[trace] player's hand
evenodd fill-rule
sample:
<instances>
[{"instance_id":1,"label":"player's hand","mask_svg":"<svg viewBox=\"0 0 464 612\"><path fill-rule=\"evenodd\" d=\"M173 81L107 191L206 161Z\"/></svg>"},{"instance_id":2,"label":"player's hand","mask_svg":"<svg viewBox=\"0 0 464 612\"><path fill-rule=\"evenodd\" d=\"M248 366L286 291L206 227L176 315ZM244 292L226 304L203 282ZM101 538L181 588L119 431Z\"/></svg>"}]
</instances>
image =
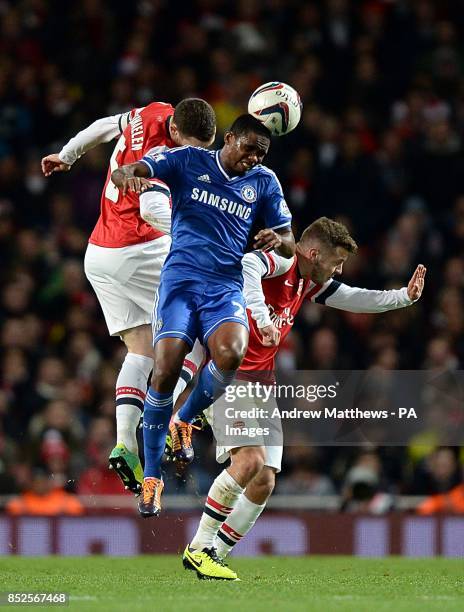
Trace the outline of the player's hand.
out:
<instances>
[{"instance_id":1,"label":"player's hand","mask_svg":"<svg viewBox=\"0 0 464 612\"><path fill-rule=\"evenodd\" d=\"M121 190L123 195L126 195L128 191L132 191L137 194L141 194L149 188L152 187L152 183L148 180L144 178L133 176L115 176L117 171L112 174L113 181L117 187ZM117 181L113 180L117 177Z\"/></svg>"},{"instance_id":2,"label":"player's hand","mask_svg":"<svg viewBox=\"0 0 464 612\"><path fill-rule=\"evenodd\" d=\"M278 345L280 341L280 331L272 324L259 329L262 336L262 344L269 347Z\"/></svg>"},{"instance_id":3,"label":"player's hand","mask_svg":"<svg viewBox=\"0 0 464 612\"><path fill-rule=\"evenodd\" d=\"M271 229L262 229L258 233L254 238L255 242L253 246L255 249L259 249L263 251L268 251L279 248L282 243L282 239L280 235L275 232Z\"/></svg>"},{"instance_id":4,"label":"player's hand","mask_svg":"<svg viewBox=\"0 0 464 612\"><path fill-rule=\"evenodd\" d=\"M421 296L423 291L425 281L426 269L422 264L418 265L411 278L408 284L407 289L408 296L410 300L414 301L418 300Z\"/></svg>"},{"instance_id":5,"label":"player's hand","mask_svg":"<svg viewBox=\"0 0 464 612\"><path fill-rule=\"evenodd\" d=\"M43 173L46 177L51 176L52 173L57 172L65 172L70 170L71 166L65 163L60 160L58 154L52 154L45 157L41 159L41 168Z\"/></svg>"}]
</instances>

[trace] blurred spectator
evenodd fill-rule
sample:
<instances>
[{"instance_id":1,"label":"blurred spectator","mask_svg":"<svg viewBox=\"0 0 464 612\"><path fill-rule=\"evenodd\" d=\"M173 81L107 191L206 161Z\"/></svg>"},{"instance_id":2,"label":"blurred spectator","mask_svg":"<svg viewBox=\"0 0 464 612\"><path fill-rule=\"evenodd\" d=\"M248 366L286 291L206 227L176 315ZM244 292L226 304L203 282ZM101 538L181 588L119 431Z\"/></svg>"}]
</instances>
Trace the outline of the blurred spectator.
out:
<instances>
[{"instance_id":1,"label":"blurred spectator","mask_svg":"<svg viewBox=\"0 0 464 612\"><path fill-rule=\"evenodd\" d=\"M417 466L412 476L411 483L408 492L412 494L421 495L430 495L447 492L460 483L462 478L456 449L443 447L437 449L431 454L424 458Z\"/></svg>"},{"instance_id":2,"label":"blurred spectator","mask_svg":"<svg viewBox=\"0 0 464 612\"><path fill-rule=\"evenodd\" d=\"M329 477L323 474L315 461L308 457L295 464L288 474L278 478L278 486L277 490L278 494L297 495L313 495L318 496L331 495L335 495L335 489Z\"/></svg>"},{"instance_id":3,"label":"blurred spectator","mask_svg":"<svg viewBox=\"0 0 464 612\"><path fill-rule=\"evenodd\" d=\"M381 461L379 455L373 452L364 452L358 458L346 475L342 493L342 501L341 510L348 512L360 512L374 514L383 514L393 509L394 501L392 495L382 489L381 484Z\"/></svg>"},{"instance_id":4,"label":"blurred spectator","mask_svg":"<svg viewBox=\"0 0 464 612\"><path fill-rule=\"evenodd\" d=\"M32 474L29 488L23 493L9 502L6 506L7 513L15 515L27 514L28 515L81 515L84 511L83 507L77 498L56 485L53 480L43 469L35 469Z\"/></svg>"},{"instance_id":5,"label":"blurred spectator","mask_svg":"<svg viewBox=\"0 0 464 612\"><path fill-rule=\"evenodd\" d=\"M417 513L421 515L427 515L441 513L464 514L464 484L460 484L452 489L447 493L430 496L417 507Z\"/></svg>"},{"instance_id":6,"label":"blurred spectator","mask_svg":"<svg viewBox=\"0 0 464 612\"><path fill-rule=\"evenodd\" d=\"M121 482L118 476L112 471L108 470L108 457L114 445L114 428L110 418L101 418L94 419L90 428L87 439L86 456L90 466L82 472L79 480L78 489L79 494L83 495L108 494L122 494Z\"/></svg>"},{"instance_id":7,"label":"blurred spectator","mask_svg":"<svg viewBox=\"0 0 464 612\"><path fill-rule=\"evenodd\" d=\"M410 310L374 317L340 312L306 303L277 359L279 369L430 369L434 376L459 369L464 361L464 197L461 183L464 172L464 52L464 10L458 3L319 0L312 2L190 2L182 11L167 2L112 3L86 2L78 9L70 3L5 1L1 4L0 77L0 349L0 486L7 492L24 486L30 467L43 460L59 482L79 481L87 492L121 489L105 466L114 413L114 385L120 361L121 342L109 337L98 305L84 275L82 259L87 237L95 221L112 145L99 147L85 155L69 173L45 179L38 168L41 156L59 149L68 138L99 117L143 106L155 99L175 103L184 96L201 96L213 103L218 117L218 143L236 115L246 110L249 93L264 81L283 80L297 88L304 103L302 122L290 135L274 139L266 163L278 174L293 214L296 236L319 214L334 216L348 224L362 248L344 267L343 280L353 285L379 289L402 286L419 261L428 265L427 286L422 300ZM456 405L435 397L430 400L422 430L411 438L407 453L392 448L390 459L398 468L381 476L389 479L387 490L427 490L431 481L452 486L456 479L443 477L445 463L454 475L458 467L445 450L438 462L435 449L460 420ZM331 463L314 462L305 440L305 455L279 479L294 489L327 490L342 477L329 472L344 452L335 450ZM386 488L375 467L354 465L375 492ZM186 485L190 491L207 480L216 467L206 454L202 474ZM346 485L351 497L356 486L352 474Z\"/></svg>"}]
</instances>

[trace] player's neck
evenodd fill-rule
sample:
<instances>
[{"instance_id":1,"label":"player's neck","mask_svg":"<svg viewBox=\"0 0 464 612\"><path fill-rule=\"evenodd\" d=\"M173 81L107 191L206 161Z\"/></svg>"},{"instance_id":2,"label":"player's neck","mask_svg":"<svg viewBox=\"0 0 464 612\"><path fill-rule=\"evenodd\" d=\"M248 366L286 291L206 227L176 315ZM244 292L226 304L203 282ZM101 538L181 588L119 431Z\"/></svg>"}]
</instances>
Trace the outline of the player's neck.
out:
<instances>
[{"instance_id":1,"label":"player's neck","mask_svg":"<svg viewBox=\"0 0 464 612\"><path fill-rule=\"evenodd\" d=\"M223 147L219 152L219 160L225 172L230 176L234 176L238 174L234 169L228 166L227 161L225 158L225 154L224 149Z\"/></svg>"},{"instance_id":2,"label":"player's neck","mask_svg":"<svg viewBox=\"0 0 464 612\"><path fill-rule=\"evenodd\" d=\"M299 251L297 246L295 255L297 260L297 270L300 277L306 279L311 278L311 272L310 265L305 259Z\"/></svg>"}]
</instances>

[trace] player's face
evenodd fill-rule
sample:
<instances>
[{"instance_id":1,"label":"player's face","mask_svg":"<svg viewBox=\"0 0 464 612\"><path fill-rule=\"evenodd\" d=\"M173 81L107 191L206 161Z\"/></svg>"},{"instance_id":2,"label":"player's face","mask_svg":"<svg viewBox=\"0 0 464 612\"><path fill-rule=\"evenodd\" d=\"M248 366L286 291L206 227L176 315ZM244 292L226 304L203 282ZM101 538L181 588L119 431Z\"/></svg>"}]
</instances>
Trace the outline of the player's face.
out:
<instances>
[{"instance_id":1,"label":"player's face","mask_svg":"<svg viewBox=\"0 0 464 612\"><path fill-rule=\"evenodd\" d=\"M244 174L258 164L262 162L269 149L270 143L270 139L260 135L251 132L237 136L230 132L225 134L225 143L221 160L228 171L235 174Z\"/></svg>"},{"instance_id":2,"label":"player's face","mask_svg":"<svg viewBox=\"0 0 464 612\"><path fill-rule=\"evenodd\" d=\"M342 247L338 247L331 249L321 247L319 248L311 248L305 253L300 252L302 261L301 272L303 277L307 277L319 284L323 284L335 276L342 274L343 264L347 259L349 254L347 250Z\"/></svg>"}]
</instances>

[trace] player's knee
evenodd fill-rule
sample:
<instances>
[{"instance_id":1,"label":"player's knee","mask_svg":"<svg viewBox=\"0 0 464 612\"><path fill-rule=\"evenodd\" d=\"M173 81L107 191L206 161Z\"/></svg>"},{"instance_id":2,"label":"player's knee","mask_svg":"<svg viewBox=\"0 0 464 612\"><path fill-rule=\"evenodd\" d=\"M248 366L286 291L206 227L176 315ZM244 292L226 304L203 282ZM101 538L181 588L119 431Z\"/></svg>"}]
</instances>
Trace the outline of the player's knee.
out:
<instances>
[{"instance_id":1,"label":"player's knee","mask_svg":"<svg viewBox=\"0 0 464 612\"><path fill-rule=\"evenodd\" d=\"M246 346L242 346L241 342L238 341L230 344L221 344L216 352L216 359L215 357L216 364L221 370L230 371L234 371L239 368L245 354Z\"/></svg>"},{"instance_id":2,"label":"player's knee","mask_svg":"<svg viewBox=\"0 0 464 612\"><path fill-rule=\"evenodd\" d=\"M153 358L152 334L150 325L142 325L142 326L121 332L121 337L129 352Z\"/></svg>"},{"instance_id":3,"label":"player's knee","mask_svg":"<svg viewBox=\"0 0 464 612\"><path fill-rule=\"evenodd\" d=\"M167 364L156 364L151 379L151 385L154 390L160 393L169 393L174 389L178 379L179 373L171 366Z\"/></svg>"},{"instance_id":4,"label":"player's knee","mask_svg":"<svg viewBox=\"0 0 464 612\"><path fill-rule=\"evenodd\" d=\"M237 453L232 455L232 462L236 468L240 471L246 481L250 481L263 470L265 458L263 449L260 447L244 447L239 449Z\"/></svg>"}]
</instances>

